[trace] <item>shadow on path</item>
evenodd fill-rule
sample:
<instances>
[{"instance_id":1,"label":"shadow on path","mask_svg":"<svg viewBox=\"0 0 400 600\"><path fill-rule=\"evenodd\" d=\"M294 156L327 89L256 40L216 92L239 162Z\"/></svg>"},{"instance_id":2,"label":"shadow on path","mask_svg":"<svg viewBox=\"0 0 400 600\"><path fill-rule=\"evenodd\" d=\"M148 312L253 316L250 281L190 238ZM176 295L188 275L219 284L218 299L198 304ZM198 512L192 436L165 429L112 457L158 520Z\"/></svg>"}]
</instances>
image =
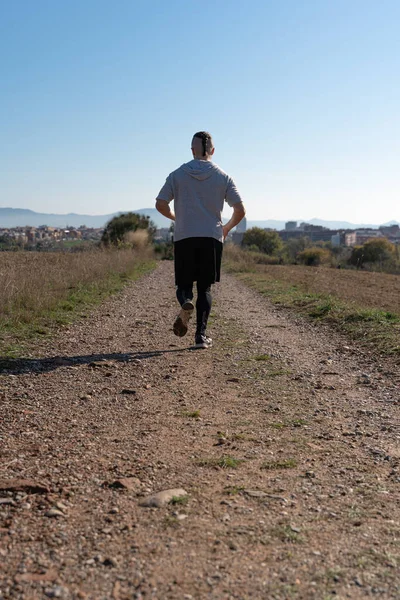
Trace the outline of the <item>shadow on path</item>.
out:
<instances>
[{"instance_id":1,"label":"shadow on path","mask_svg":"<svg viewBox=\"0 0 400 600\"><path fill-rule=\"evenodd\" d=\"M156 358L169 353L182 353L194 350L193 346L184 348L152 350L145 352L112 353L106 354L95 354L75 356L58 356L46 358L0 358L0 374L12 374L37 373L49 372L61 367L70 366L88 365L94 368L99 367L106 366L108 361L122 362L126 363L135 361Z\"/></svg>"}]
</instances>

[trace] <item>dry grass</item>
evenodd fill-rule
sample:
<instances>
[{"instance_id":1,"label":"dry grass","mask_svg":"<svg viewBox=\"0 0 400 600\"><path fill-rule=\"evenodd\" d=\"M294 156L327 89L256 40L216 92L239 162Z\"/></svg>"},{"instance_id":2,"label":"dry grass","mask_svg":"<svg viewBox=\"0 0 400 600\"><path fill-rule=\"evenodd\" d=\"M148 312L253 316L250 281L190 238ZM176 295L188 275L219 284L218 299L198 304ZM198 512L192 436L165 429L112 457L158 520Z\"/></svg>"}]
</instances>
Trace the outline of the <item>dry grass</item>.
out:
<instances>
[{"instance_id":1,"label":"dry grass","mask_svg":"<svg viewBox=\"0 0 400 600\"><path fill-rule=\"evenodd\" d=\"M269 277L290 283L292 285L299 285L306 292L331 294L340 299L364 307L375 308L381 310L388 310L400 314L400 277L391 274L319 267L291 266L269 266L265 270Z\"/></svg>"},{"instance_id":2,"label":"dry grass","mask_svg":"<svg viewBox=\"0 0 400 600\"><path fill-rule=\"evenodd\" d=\"M125 242L136 250L140 250L143 251L150 243L148 231L143 229L138 229L135 231L130 231L126 233L125 238Z\"/></svg>"},{"instance_id":3,"label":"dry grass","mask_svg":"<svg viewBox=\"0 0 400 600\"><path fill-rule=\"evenodd\" d=\"M381 310L388 310L400 314L400 277L396 275L374 272L370 272L322 267L309 267L297 265L283 265L265 264L261 265L255 253L246 252L237 247L231 247L227 246L224 250L224 256L228 270L232 272L254 272L261 275L271 282L278 281L295 286L299 286L302 291L317 294L331 294L340 299L362 307L375 308Z\"/></svg>"},{"instance_id":4,"label":"dry grass","mask_svg":"<svg viewBox=\"0 0 400 600\"><path fill-rule=\"evenodd\" d=\"M152 250L144 246L140 249L133 250L109 250L95 249L91 251L78 253L24 252L0 252L0 274L2 285L0 289L0 340L10 342L10 336L18 337L18 331L25 331L25 337L31 337L33 327L37 333L46 333L49 326L69 321L67 316L88 305L96 304L104 297L120 289L125 282L130 279L137 270L152 261Z\"/></svg>"},{"instance_id":5,"label":"dry grass","mask_svg":"<svg viewBox=\"0 0 400 600\"><path fill-rule=\"evenodd\" d=\"M326 323L349 335L363 345L367 345L383 353L399 356L400 352L399 338L400 330L400 277L395 275L320 267L311 267L287 265L260 265L251 253L235 248L228 248L224 252L225 268L247 284L263 294L276 304L288 308L316 321Z\"/></svg>"},{"instance_id":6,"label":"dry grass","mask_svg":"<svg viewBox=\"0 0 400 600\"><path fill-rule=\"evenodd\" d=\"M244 250L240 247L232 244L225 244L223 256L227 267L230 272L250 272L255 271L258 265L276 265L279 261L278 257L270 256L261 252L256 252L248 250Z\"/></svg>"}]
</instances>

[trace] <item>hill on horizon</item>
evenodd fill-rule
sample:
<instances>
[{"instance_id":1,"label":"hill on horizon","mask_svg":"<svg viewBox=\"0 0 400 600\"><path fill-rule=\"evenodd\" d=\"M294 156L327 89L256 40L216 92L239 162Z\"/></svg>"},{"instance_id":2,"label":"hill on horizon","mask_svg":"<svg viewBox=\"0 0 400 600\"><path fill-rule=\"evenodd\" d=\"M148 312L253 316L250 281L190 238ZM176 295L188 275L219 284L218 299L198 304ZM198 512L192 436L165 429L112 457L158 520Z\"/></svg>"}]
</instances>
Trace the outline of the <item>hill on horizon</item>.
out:
<instances>
[{"instance_id":1,"label":"hill on horizon","mask_svg":"<svg viewBox=\"0 0 400 600\"><path fill-rule=\"evenodd\" d=\"M0 208L0 228L9 228L16 227L33 226L37 227L43 225L62 228L86 226L92 228L103 228L109 220L118 215L129 211L119 211L114 213L103 215L82 215L74 213L63 214L43 213L38 213L28 209ZM170 221L164 217L154 208L131 210L133 212L149 216L158 228L170 226Z\"/></svg>"},{"instance_id":2,"label":"hill on horizon","mask_svg":"<svg viewBox=\"0 0 400 600\"><path fill-rule=\"evenodd\" d=\"M39 226L44 225L63 228L72 227L78 227L84 225L87 227L100 228L104 227L107 222L115 216L127 211L119 211L114 213L103 215L82 215L74 213L64 214L42 213L38 213L29 209L24 209L5 207L0 207L0 228L6 228L30 226ZM380 225L374 224L356 224L345 221L331 221L314 218L309 220L301 219L297 219L298 224L305 222L315 225L320 225L332 229L378 228ZM149 216L157 228L168 228L170 225L170 220L164 217L154 208L143 208L139 209L131 209L135 213ZM248 228L255 227L276 229L280 230L284 229L287 221L275 220L248 220L247 225ZM400 224L400 222L394 220L382 225L386 226L394 224ZM295 221L296 219L287 219Z\"/></svg>"}]
</instances>

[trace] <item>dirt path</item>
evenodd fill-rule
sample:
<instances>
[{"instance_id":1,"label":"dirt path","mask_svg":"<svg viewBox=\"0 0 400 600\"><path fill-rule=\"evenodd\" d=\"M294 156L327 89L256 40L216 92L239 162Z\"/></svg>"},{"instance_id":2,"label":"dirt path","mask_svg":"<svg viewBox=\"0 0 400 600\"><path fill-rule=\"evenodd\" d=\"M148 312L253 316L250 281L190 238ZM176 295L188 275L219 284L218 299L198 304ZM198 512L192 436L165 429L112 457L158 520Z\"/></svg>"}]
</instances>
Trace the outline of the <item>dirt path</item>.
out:
<instances>
[{"instance_id":1,"label":"dirt path","mask_svg":"<svg viewBox=\"0 0 400 600\"><path fill-rule=\"evenodd\" d=\"M364 354L330 332L298 321L268 304L266 300L226 275L216 291L210 330L216 346L210 351L188 350L193 338L175 338L170 330L176 310L171 263L162 263L157 270L103 305L91 317L73 326L51 345L44 343L24 361L2 361L0 384L1 416L0 488L12 479L32 480L23 491L0 491L0 598L177 599L268 599L399 598L399 422L400 377L383 361ZM139 505L152 492L183 487L189 497L157 509ZM112 487L124 477L130 489ZM34 481L44 488L33 490Z\"/></svg>"}]
</instances>

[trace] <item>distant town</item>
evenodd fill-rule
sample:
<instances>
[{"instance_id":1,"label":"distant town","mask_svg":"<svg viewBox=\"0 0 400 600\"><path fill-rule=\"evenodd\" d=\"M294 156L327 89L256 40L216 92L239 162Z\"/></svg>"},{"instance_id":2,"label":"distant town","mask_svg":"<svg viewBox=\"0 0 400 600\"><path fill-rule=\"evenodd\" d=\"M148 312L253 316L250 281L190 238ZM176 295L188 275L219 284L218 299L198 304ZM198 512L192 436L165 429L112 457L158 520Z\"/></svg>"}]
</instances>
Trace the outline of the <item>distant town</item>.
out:
<instances>
[{"instance_id":1,"label":"distant town","mask_svg":"<svg viewBox=\"0 0 400 600\"><path fill-rule=\"evenodd\" d=\"M303 222L299 224L295 221L288 221L285 225L285 229L277 232L283 241L299 238L306 237L312 242L329 242L334 246L342 246L351 247L361 245L372 239L385 238L395 244L400 244L400 228L398 224L386 226L381 226L377 229L362 228L337 230ZM43 225L36 227L30 226L6 228L0 228L0 246L5 247L14 245L19 247L62 246L66 243L89 242L99 242L101 238L104 228L91 228L86 226L61 228ZM234 244L240 245L247 228L247 223L245 218L230 235ZM155 241L171 241L171 235L170 228L158 228L155 233ZM274 231L267 227L266 231Z\"/></svg>"},{"instance_id":2,"label":"distant town","mask_svg":"<svg viewBox=\"0 0 400 600\"><path fill-rule=\"evenodd\" d=\"M295 221L288 221L285 225L285 229L277 232L283 241L287 241L291 239L306 237L312 242L329 242L334 246L344 246L351 247L361 245L372 239L385 238L395 244L400 244L400 229L399 225L381 226L377 229L372 229L366 228L334 230L318 225L309 224L305 222L299 224ZM232 239L234 243L240 245L247 228L246 218L243 220L232 234ZM265 229L269 232L273 229Z\"/></svg>"},{"instance_id":3,"label":"distant town","mask_svg":"<svg viewBox=\"0 0 400 600\"><path fill-rule=\"evenodd\" d=\"M85 226L66 228L57 228L44 225L37 227L26 226L24 227L0 228L0 244L13 243L18 246L29 246L52 244L61 244L61 242L82 241L100 241L103 230L103 228L89 228Z\"/></svg>"}]
</instances>

